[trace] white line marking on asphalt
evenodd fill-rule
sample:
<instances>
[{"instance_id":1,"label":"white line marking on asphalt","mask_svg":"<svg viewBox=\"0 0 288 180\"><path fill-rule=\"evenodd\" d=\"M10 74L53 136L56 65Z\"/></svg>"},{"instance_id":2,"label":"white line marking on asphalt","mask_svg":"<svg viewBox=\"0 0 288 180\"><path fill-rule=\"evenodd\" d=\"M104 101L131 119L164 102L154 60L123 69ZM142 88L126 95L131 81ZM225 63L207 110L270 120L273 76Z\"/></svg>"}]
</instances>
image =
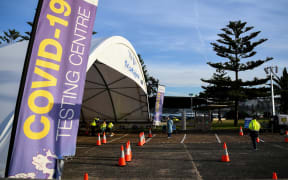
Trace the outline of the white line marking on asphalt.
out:
<instances>
[{"instance_id":1,"label":"white line marking on asphalt","mask_svg":"<svg viewBox=\"0 0 288 180\"><path fill-rule=\"evenodd\" d=\"M120 139L127 136L129 134L124 134L123 136L110 140L112 141L107 141L107 144ZM93 147L89 147L89 149L83 153L85 154L92 150L96 147L99 147L97 146L91 146Z\"/></svg>"},{"instance_id":2,"label":"white line marking on asphalt","mask_svg":"<svg viewBox=\"0 0 288 180\"><path fill-rule=\"evenodd\" d=\"M219 144L220 142L221 144L221 141L217 134L215 132L215 136Z\"/></svg>"},{"instance_id":3,"label":"white line marking on asphalt","mask_svg":"<svg viewBox=\"0 0 288 180\"><path fill-rule=\"evenodd\" d=\"M184 143L185 138L186 140L186 135L185 133L180 143Z\"/></svg>"},{"instance_id":4,"label":"white line marking on asphalt","mask_svg":"<svg viewBox=\"0 0 288 180\"><path fill-rule=\"evenodd\" d=\"M96 147L94 146L88 147L89 149L84 152L84 154L88 153L90 151L94 148ZM74 155L74 157L75 157L75 156Z\"/></svg>"},{"instance_id":5,"label":"white line marking on asphalt","mask_svg":"<svg viewBox=\"0 0 288 180\"><path fill-rule=\"evenodd\" d=\"M278 148L286 150L288 150L287 148L281 146L276 144L272 144L272 146Z\"/></svg>"},{"instance_id":6,"label":"white line marking on asphalt","mask_svg":"<svg viewBox=\"0 0 288 180\"><path fill-rule=\"evenodd\" d=\"M200 174L200 173L197 168L193 160L192 156L188 150L187 147L187 145L183 143L184 148L191 162L193 168L192 171L193 175L194 173L193 169L195 169L196 177L197 175L197 180L203 180L203 179Z\"/></svg>"},{"instance_id":7,"label":"white line marking on asphalt","mask_svg":"<svg viewBox=\"0 0 288 180\"><path fill-rule=\"evenodd\" d=\"M150 137L146 142L147 144L152 138L156 136L156 134L154 134L151 139Z\"/></svg>"},{"instance_id":8,"label":"white line marking on asphalt","mask_svg":"<svg viewBox=\"0 0 288 180\"><path fill-rule=\"evenodd\" d=\"M126 134L118 138L112 139L112 140L107 142L107 143L111 143L112 142L120 139L127 136L129 134Z\"/></svg>"}]
</instances>

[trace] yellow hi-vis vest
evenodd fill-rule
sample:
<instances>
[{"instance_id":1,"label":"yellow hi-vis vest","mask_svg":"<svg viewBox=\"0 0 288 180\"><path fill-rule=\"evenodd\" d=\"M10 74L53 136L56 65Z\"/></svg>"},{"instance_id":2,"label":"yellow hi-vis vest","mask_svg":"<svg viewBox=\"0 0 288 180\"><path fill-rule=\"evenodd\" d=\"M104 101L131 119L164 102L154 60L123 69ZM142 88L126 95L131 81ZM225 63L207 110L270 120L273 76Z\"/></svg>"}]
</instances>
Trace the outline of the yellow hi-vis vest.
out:
<instances>
[{"instance_id":1,"label":"yellow hi-vis vest","mask_svg":"<svg viewBox=\"0 0 288 180\"><path fill-rule=\"evenodd\" d=\"M101 129L106 128L106 123L102 123L100 127Z\"/></svg>"},{"instance_id":2,"label":"yellow hi-vis vest","mask_svg":"<svg viewBox=\"0 0 288 180\"><path fill-rule=\"evenodd\" d=\"M112 122L111 121L108 125L109 130L110 129L114 127L112 126L114 126Z\"/></svg>"},{"instance_id":3,"label":"yellow hi-vis vest","mask_svg":"<svg viewBox=\"0 0 288 180\"><path fill-rule=\"evenodd\" d=\"M255 119L251 120L251 122L249 124L249 129L253 131L259 131L261 127L260 123Z\"/></svg>"},{"instance_id":4,"label":"yellow hi-vis vest","mask_svg":"<svg viewBox=\"0 0 288 180\"><path fill-rule=\"evenodd\" d=\"M92 126L96 126L96 122L97 121L93 120L90 125Z\"/></svg>"}]
</instances>

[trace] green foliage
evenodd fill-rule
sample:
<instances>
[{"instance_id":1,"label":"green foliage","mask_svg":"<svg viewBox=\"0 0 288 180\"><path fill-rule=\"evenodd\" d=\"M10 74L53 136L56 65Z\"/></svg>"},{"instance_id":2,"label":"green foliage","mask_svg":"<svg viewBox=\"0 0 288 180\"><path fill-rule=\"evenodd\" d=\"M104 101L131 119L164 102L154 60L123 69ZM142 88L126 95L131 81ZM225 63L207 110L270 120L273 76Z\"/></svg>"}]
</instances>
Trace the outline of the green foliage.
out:
<instances>
[{"instance_id":1,"label":"green foliage","mask_svg":"<svg viewBox=\"0 0 288 180\"><path fill-rule=\"evenodd\" d=\"M147 86L147 92L149 97L156 96L158 88L159 80L151 76L150 75L146 82Z\"/></svg>"},{"instance_id":2,"label":"green foliage","mask_svg":"<svg viewBox=\"0 0 288 180\"><path fill-rule=\"evenodd\" d=\"M10 29L6 32L7 31L2 32L4 33L4 36L0 36L0 44L4 43L8 43L8 44L16 42L20 42L26 40L30 40L31 36L31 32L30 31L26 31L24 35L22 35L17 31L14 29L10 30ZM27 24L32 28L33 24L33 22L29 22L28 20ZM94 31L93 30L92 35L96 35L97 33L98 32Z\"/></svg>"},{"instance_id":3,"label":"green foliage","mask_svg":"<svg viewBox=\"0 0 288 180\"><path fill-rule=\"evenodd\" d=\"M223 33L217 35L222 38L217 40L218 43L211 43L216 54L221 57L228 59L228 62L221 63L216 63L208 62L209 65L215 68L230 71L238 72L242 71L251 70L259 66L268 61L274 58L268 57L264 60L258 60L242 62L240 63L241 59L250 58L256 54L255 47L268 40L266 39L261 39L251 43L251 39L255 38L261 31L253 32L248 35L243 34L245 33L254 28L255 27L245 27L246 22L236 21L230 21L226 28L222 28Z\"/></svg>"},{"instance_id":4,"label":"green foliage","mask_svg":"<svg viewBox=\"0 0 288 180\"><path fill-rule=\"evenodd\" d=\"M5 31L3 32L4 36L1 36L1 38L2 42L10 44L11 43L13 43L21 37L20 33L14 29L8 29L8 31Z\"/></svg>"},{"instance_id":5,"label":"green foliage","mask_svg":"<svg viewBox=\"0 0 288 180\"><path fill-rule=\"evenodd\" d=\"M239 130L240 125L241 126L244 127L244 120L239 120L239 122L238 126L235 127L233 124L233 120L229 120L225 119L227 120L222 121L222 123L218 123L217 121L213 121L212 124L211 130Z\"/></svg>"},{"instance_id":6,"label":"green foliage","mask_svg":"<svg viewBox=\"0 0 288 180\"><path fill-rule=\"evenodd\" d=\"M19 32L14 29L8 29L8 31L5 31L3 32L4 36L0 36L0 44L4 43L9 44L16 42L20 42L25 40L29 40L30 38L31 33L27 31L26 33L25 31L25 35L21 35L20 32ZM32 22L27 22L28 25L32 26Z\"/></svg>"},{"instance_id":7,"label":"green foliage","mask_svg":"<svg viewBox=\"0 0 288 180\"><path fill-rule=\"evenodd\" d=\"M145 64L144 65L144 60L142 58L140 54L138 54L138 57L141 64L144 75L145 80L147 87L147 93L149 97L154 96L157 94L157 90L159 82L159 80L155 78L154 77L149 75L148 71Z\"/></svg>"},{"instance_id":8,"label":"green foliage","mask_svg":"<svg viewBox=\"0 0 288 180\"><path fill-rule=\"evenodd\" d=\"M252 116L245 111L239 111L239 119L244 119L246 117L250 117ZM233 119L235 114L235 111L234 110L230 110L230 111L226 113L225 118L228 119Z\"/></svg>"},{"instance_id":9,"label":"green foliage","mask_svg":"<svg viewBox=\"0 0 288 180\"><path fill-rule=\"evenodd\" d=\"M26 35L21 35L21 40L20 38L19 42L26 40L30 40L31 36L31 32L30 31L26 31L25 34ZM32 29L33 23L32 22L26 22Z\"/></svg>"},{"instance_id":10,"label":"green foliage","mask_svg":"<svg viewBox=\"0 0 288 180\"><path fill-rule=\"evenodd\" d=\"M213 102L219 104L225 104L229 103L230 104L227 94L229 91L229 82L231 82L232 81L230 77L227 76L227 73L222 70L217 70L217 72L213 74L212 78L207 80L205 79L200 79L204 82L210 84L207 86L202 86L202 87L205 91L200 93L199 96L199 97L206 98L212 98Z\"/></svg>"},{"instance_id":11,"label":"green foliage","mask_svg":"<svg viewBox=\"0 0 288 180\"><path fill-rule=\"evenodd\" d=\"M284 69L281 77L278 77L274 78L275 84L275 94L281 95L280 96L280 113L283 113L288 114L288 75L286 67Z\"/></svg>"},{"instance_id":12,"label":"green foliage","mask_svg":"<svg viewBox=\"0 0 288 180\"><path fill-rule=\"evenodd\" d=\"M202 93L207 96L215 99L218 101L234 101L235 112L234 117L234 125L237 126L239 116L238 115L238 105L240 100L258 97L262 97L267 95L267 88L258 86L265 84L268 80L268 78L259 79L255 77L253 80L247 81L243 81L239 76L239 72L248 70L252 70L257 67L268 61L272 60L274 58L268 57L263 60L247 60L256 54L255 48L259 45L268 40L266 39L260 39L256 41L252 41L261 31L254 32L246 34L255 27L250 26L246 27L247 22L235 21L230 21L226 28L220 29L224 32L217 35L221 38L215 42L211 43L216 54L226 60L226 62L208 62L207 64L212 67L217 69L217 74L214 73L211 79L201 79L202 81L210 84L211 85L202 87L206 90ZM231 71L235 73L235 78L230 78L226 73L227 71Z\"/></svg>"}]
</instances>

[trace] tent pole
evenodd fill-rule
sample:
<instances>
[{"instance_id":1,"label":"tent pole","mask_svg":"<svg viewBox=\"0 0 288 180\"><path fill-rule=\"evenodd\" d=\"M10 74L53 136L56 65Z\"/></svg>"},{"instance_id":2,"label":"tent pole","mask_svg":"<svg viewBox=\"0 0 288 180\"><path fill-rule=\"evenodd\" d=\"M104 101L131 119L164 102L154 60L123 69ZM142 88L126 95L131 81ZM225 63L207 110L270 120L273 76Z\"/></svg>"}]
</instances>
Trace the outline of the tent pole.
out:
<instances>
[{"instance_id":1,"label":"tent pole","mask_svg":"<svg viewBox=\"0 0 288 180\"><path fill-rule=\"evenodd\" d=\"M31 35L29 42L25 59L21 78L20 82L18 95L17 98L15 107L14 116L11 133L11 135L8 152L6 166L5 173L5 177L8 177L10 165L10 161L12 157L13 148L14 146L15 138L17 127L20 109L21 104L23 96L25 84L29 66L30 60L31 55L35 38L38 23L40 14L42 8L43 0L39 0L34 18Z\"/></svg>"},{"instance_id":2,"label":"tent pole","mask_svg":"<svg viewBox=\"0 0 288 180\"><path fill-rule=\"evenodd\" d=\"M97 71L102 79L105 85L107 91L109 95L110 100L111 102L114 115L114 119L116 123L117 121L117 115L115 109L114 103L112 97L111 90L110 90L108 85L105 79L104 78L104 77L98 68L95 64L94 62L93 66Z\"/></svg>"}]
</instances>

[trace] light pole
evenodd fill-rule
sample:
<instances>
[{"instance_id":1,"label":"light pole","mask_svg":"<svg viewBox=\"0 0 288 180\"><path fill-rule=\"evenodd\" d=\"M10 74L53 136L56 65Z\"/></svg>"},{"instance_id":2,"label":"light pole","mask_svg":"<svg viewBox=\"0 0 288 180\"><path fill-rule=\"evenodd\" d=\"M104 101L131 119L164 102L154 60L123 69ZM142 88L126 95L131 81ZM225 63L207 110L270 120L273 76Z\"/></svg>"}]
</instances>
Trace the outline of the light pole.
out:
<instances>
[{"instance_id":1,"label":"light pole","mask_svg":"<svg viewBox=\"0 0 288 180\"><path fill-rule=\"evenodd\" d=\"M193 108L193 95L195 94L192 93L187 94L191 97L191 119L192 121Z\"/></svg>"},{"instance_id":2,"label":"light pole","mask_svg":"<svg viewBox=\"0 0 288 180\"><path fill-rule=\"evenodd\" d=\"M267 75L270 75L271 91L271 95L272 111L272 115L275 116L275 110L274 95L273 80L273 75L277 76L276 73L278 73L278 67L276 66L272 67L274 66L269 66L271 67L265 67L264 70Z\"/></svg>"}]
</instances>

